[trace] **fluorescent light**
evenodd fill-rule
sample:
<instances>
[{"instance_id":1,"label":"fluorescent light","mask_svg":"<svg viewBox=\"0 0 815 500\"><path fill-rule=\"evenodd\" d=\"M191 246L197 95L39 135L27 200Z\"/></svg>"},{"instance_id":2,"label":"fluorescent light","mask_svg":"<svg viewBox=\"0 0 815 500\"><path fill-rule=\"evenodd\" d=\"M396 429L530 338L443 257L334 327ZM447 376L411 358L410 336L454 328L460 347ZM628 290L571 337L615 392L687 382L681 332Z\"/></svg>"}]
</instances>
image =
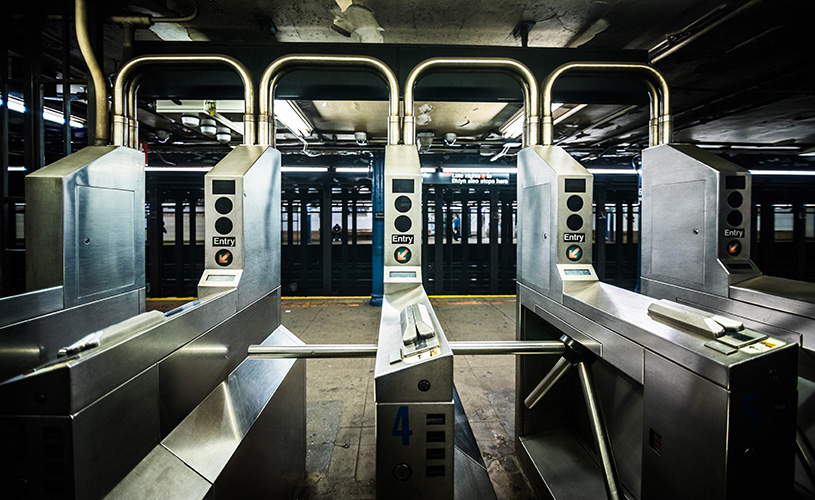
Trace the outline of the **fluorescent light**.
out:
<instances>
[{"instance_id":1,"label":"fluorescent light","mask_svg":"<svg viewBox=\"0 0 815 500\"><path fill-rule=\"evenodd\" d=\"M214 167L145 167L145 172L208 172Z\"/></svg>"},{"instance_id":2,"label":"fluorescent light","mask_svg":"<svg viewBox=\"0 0 815 500\"><path fill-rule=\"evenodd\" d=\"M281 167L281 172L310 172L308 173L315 172L313 173L320 172L327 172L329 168L325 167Z\"/></svg>"},{"instance_id":3,"label":"fluorescent light","mask_svg":"<svg viewBox=\"0 0 815 500\"><path fill-rule=\"evenodd\" d=\"M501 126L499 130L501 133L503 138L513 138L521 136L524 129L525 113L523 108L521 108Z\"/></svg>"},{"instance_id":4,"label":"fluorescent light","mask_svg":"<svg viewBox=\"0 0 815 500\"><path fill-rule=\"evenodd\" d=\"M815 171L807 170L795 171L797 170L750 170L749 172L753 175L765 175L788 176L815 176Z\"/></svg>"},{"instance_id":5,"label":"fluorescent light","mask_svg":"<svg viewBox=\"0 0 815 500\"><path fill-rule=\"evenodd\" d=\"M432 167L423 167L420 169L422 173L434 173L436 172L436 168Z\"/></svg>"},{"instance_id":6,"label":"fluorescent light","mask_svg":"<svg viewBox=\"0 0 815 500\"><path fill-rule=\"evenodd\" d=\"M581 110L587 106L586 104L580 104L573 108L568 111L553 121L553 126L563 121ZM554 110L554 104L553 107Z\"/></svg>"},{"instance_id":7,"label":"fluorescent light","mask_svg":"<svg viewBox=\"0 0 815 500\"><path fill-rule=\"evenodd\" d=\"M337 167L335 172L346 173L368 173L369 169L368 167Z\"/></svg>"},{"instance_id":8,"label":"fluorescent light","mask_svg":"<svg viewBox=\"0 0 815 500\"><path fill-rule=\"evenodd\" d=\"M517 173L517 168L512 167L510 168L470 167L452 167L448 168L443 168L443 173L500 173L513 174Z\"/></svg>"},{"instance_id":9,"label":"fluorescent light","mask_svg":"<svg viewBox=\"0 0 815 500\"><path fill-rule=\"evenodd\" d=\"M287 100L274 100L274 113L276 118L294 134L300 137L306 137L310 135L313 130L313 126L308 120L295 102Z\"/></svg>"},{"instance_id":10,"label":"fluorescent light","mask_svg":"<svg viewBox=\"0 0 815 500\"><path fill-rule=\"evenodd\" d=\"M63 112L46 107L43 107L43 118L48 121L60 124L64 124ZM12 95L8 95L8 109L17 112L24 113L26 110L23 100ZM85 120L79 117L71 116L70 119L70 126L73 128L85 128Z\"/></svg>"},{"instance_id":11,"label":"fluorescent light","mask_svg":"<svg viewBox=\"0 0 815 500\"><path fill-rule=\"evenodd\" d=\"M8 166L7 169L8 172L22 172L27 171L27 168L24 166Z\"/></svg>"},{"instance_id":12,"label":"fluorescent light","mask_svg":"<svg viewBox=\"0 0 815 500\"><path fill-rule=\"evenodd\" d=\"M591 168L586 169L594 175L600 174L613 175L634 175L638 174L638 171L633 169L609 169Z\"/></svg>"}]
</instances>

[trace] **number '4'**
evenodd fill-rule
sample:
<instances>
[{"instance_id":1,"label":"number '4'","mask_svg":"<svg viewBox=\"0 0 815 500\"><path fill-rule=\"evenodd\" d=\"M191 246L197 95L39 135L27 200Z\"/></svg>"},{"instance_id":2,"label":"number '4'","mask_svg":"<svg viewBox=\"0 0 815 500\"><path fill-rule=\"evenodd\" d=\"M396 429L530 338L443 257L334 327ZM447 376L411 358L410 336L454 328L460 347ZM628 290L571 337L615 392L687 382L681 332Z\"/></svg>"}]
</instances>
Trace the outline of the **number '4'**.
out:
<instances>
[{"instance_id":1,"label":"number '4'","mask_svg":"<svg viewBox=\"0 0 815 500\"><path fill-rule=\"evenodd\" d=\"M397 437L401 436L403 446L408 446L410 437L413 433L409 426L409 408L406 406L400 406L396 414L396 417L392 431L392 435Z\"/></svg>"}]
</instances>

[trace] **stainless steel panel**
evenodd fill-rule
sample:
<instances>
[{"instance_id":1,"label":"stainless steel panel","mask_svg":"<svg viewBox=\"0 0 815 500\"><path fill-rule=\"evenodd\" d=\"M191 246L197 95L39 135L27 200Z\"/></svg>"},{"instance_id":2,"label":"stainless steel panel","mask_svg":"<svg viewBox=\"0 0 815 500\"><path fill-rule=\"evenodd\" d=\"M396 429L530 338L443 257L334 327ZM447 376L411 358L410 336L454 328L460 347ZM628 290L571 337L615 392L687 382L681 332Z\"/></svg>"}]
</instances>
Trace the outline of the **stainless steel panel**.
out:
<instances>
[{"instance_id":1,"label":"stainless steel panel","mask_svg":"<svg viewBox=\"0 0 815 500\"><path fill-rule=\"evenodd\" d=\"M729 294L732 299L740 301L805 317L815 320L815 283L787 279L767 276L760 276L739 283L730 287ZM811 330L811 334L815 337L815 330ZM806 337L807 332L803 332Z\"/></svg>"},{"instance_id":2,"label":"stainless steel panel","mask_svg":"<svg viewBox=\"0 0 815 500\"><path fill-rule=\"evenodd\" d=\"M156 446L145 459L138 464L129 475L118 484L105 498L120 500L141 500L146 498L190 500L206 498L211 489L211 484L181 461L163 446Z\"/></svg>"},{"instance_id":3,"label":"stainless steel panel","mask_svg":"<svg viewBox=\"0 0 815 500\"><path fill-rule=\"evenodd\" d=\"M159 413L158 402L155 397L158 387L158 370L154 365L138 375L121 387L100 399L73 416L73 453L75 466L74 475L76 498L100 498L116 485L119 480L144 458L159 441Z\"/></svg>"},{"instance_id":4,"label":"stainless steel panel","mask_svg":"<svg viewBox=\"0 0 815 500\"><path fill-rule=\"evenodd\" d=\"M4 492L15 498L100 498L158 443L158 406L155 396L158 382L155 367L139 374L119 388L77 414L56 416L38 415L0 416L0 480L4 485Z\"/></svg>"},{"instance_id":5,"label":"stainless steel panel","mask_svg":"<svg viewBox=\"0 0 815 500\"><path fill-rule=\"evenodd\" d=\"M421 253L422 189L421 165L416 147L409 145L387 145L385 152L385 200L384 215L385 219L384 272L384 283L422 283L421 268L422 257ZM411 192L393 193L393 180L405 180L411 182ZM397 211L395 204L396 198L402 196L407 197L411 202L410 208L404 212ZM395 226L396 217L408 217L412 226L406 231L399 231ZM410 260L404 263L397 262L395 254L398 248L407 248L411 255Z\"/></svg>"},{"instance_id":6,"label":"stainless steel panel","mask_svg":"<svg viewBox=\"0 0 815 500\"><path fill-rule=\"evenodd\" d=\"M527 472L535 471L529 475L538 492L545 498L560 500L606 499L605 488L601 470L583 444L574 437L567 428L550 432L520 437L518 455Z\"/></svg>"},{"instance_id":7,"label":"stainless steel panel","mask_svg":"<svg viewBox=\"0 0 815 500\"><path fill-rule=\"evenodd\" d=\"M223 321L235 312L235 292L213 298L173 316L163 323L143 331L128 332L125 337L103 337L99 347L58 361L53 364L0 384L0 397L5 402L0 413L41 415L46 414L66 415L80 410L198 336ZM67 313L75 310L82 310L74 320L74 329L80 319L100 317L102 313L91 309L92 304L58 312L57 317L65 318ZM101 305L110 304L112 299L106 299ZM111 309L104 308L102 312L109 313ZM42 334L54 333L46 330Z\"/></svg>"},{"instance_id":8,"label":"stainless steel panel","mask_svg":"<svg viewBox=\"0 0 815 500\"><path fill-rule=\"evenodd\" d=\"M181 421L245 359L249 345L261 342L280 324L280 290L279 288L207 331L198 330L201 335L159 361L160 394L163 436L177 426Z\"/></svg>"},{"instance_id":9,"label":"stainless steel panel","mask_svg":"<svg viewBox=\"0 0 815 500\"><path fill-rule=\"evenodd\" d=\"M728 390L707 380L661 357L649 352L646 356L646 373L647 383L644 388L643 457L643 498L678 499L700 499L725 498L728 416Z\"/></svg>"},{"instance_id":10,"label":"stainless steel panel","mask_svg":"<svg viewBox=\"0 0 815 500\"><path fill-rule=\"evenodd\" d=\"M63 288L60 286L50 288L42 289L13 296L0 298L0 328L15 323L53 312L63 308Z\"/></svg>"},{"instance_id":11,"label":"stainless steel panel","mask_svg":"<svg viewBox=\"0 0 815 500\"><path fill-rule=\"evenodd\" d=\"M463 452L459 448L455 448L454 464L455 470L454 500L498 500L487 471L482 464L473 461L471 457Z\"/></svg>"},{"instance_id":12,"label":"stainless steel panel","mask_svg":"<svg viewBox=\"0 0 815 500\"><path fill-rule=\"evenodd\" d=\"M13 324L0 328L0 351L2 355L0 366L0 382L43 364L56 361L59 348L72 344L87 334L124 320L139 313L139 290L134 290L96 301L57 311L22 322Z\"/></svg>"},{"instance_id":13,"label":"stainless steel panel","mask_svg":"<svg viewBox=\"0 0 815 500\"><path fill-rule=\"evenodd\" d=\"M706 231L705 194L705 180L695 180L661 185L653 187L652 211L661 216L656 220L650 220L647 229L650 233L649 246L643 248L643 253L651 252L652 272L654 276L663 276L669 279L684 281L700 285L705 284L705 246L703 242Z\"/></svg>"},{"instance_id":14,"label":"stainless steel panel","mask_svg":"<svg viewBox=\"0 0 815 500\"><path fill-rule=\"evenodd\" d=\"M381 315L377 355L375 366L375 387L377 404L382 403L453 401L453 355L439 322L422 286L408 283L402 284L386 283ZM399 316L400 311L406 306L414 303L424 304L429 311L440 345L440 353L432 358L409 364L402 361L391 364L391 354L398 355L402 344L402 335ZM419 391L418 386L419 381L424 379L431 383L428 391Z\"/></svg>"},{"instance_id":15,"label":"stainless steel panel","mask_svg":"<svg viewBox=\"0 0 815 500\"><path fill-rule=\"evenodd\" d=\"M207 270L243 269L238 288L238 308L242 309L253 303L280 285L280 152L264 146L248 146L242 145L235 148L205 176L205 207L206 219L205 266ZM218 180L234 182L235 194L213 194L213 182ZM228 198L232 203L232 210L226 214L220 214L215 209L215 202L221 198ZM232 229L228 234L220 234L215 228L216 220L226 218L231 221ZM218 264L216 255L219 250L226 250L232 253L232 262L227 265ZM235 238L231 246L216 243L216 239Z\"/></svg>"},{"instance_id":16,"label":"stainless steel panel","mask_svg":"<svg viewBox=\"0 0 815 500\"><path fill-rule=\"evenodd\" d=\"M26 247L27 285L30 290L64 285L64 307L76 305L107 296L144 287L144 189L143 154L136 150L112 146L86 148L26 176L27 209L26 223L32 230L26 232Z\"/></svg>"},{"instance_id":17,"label":"stainless steel panel","mask_svg":"<svg viewBox=\"0 0 815 500\"><path fill-rule=\"evenodd\" d=\"M554 146L534 146L520 151L518 155L518 249L519 255L518 282L558 301L563 290L563 278L558 267L584 264L587 270L591 268L592 254L591 246L592 230L592 176L562 148ZM582 253L575 261L567 257L567 249L575 245L579 247ZM582 199L582 206L577 210L570 210L568 201L573 195ZM571 230L566 222L573 216L582 219L582 227ZM566 190L566 181L582 183L582 188ZM581 280L597 280L596 275L590 271L588 276L570 278Z\"/></svg>"},{"instance_id":18,"label":"stainless steel panel","mask_svg":"<svg viewBox=\"0 0 815 500\"><path fill-rule=\"evenodd\" d=\"M209 481L214 483L251 428L294 364L296 360L245 360L239 367L162 441L164 446ZM280 325L261 345L298 344L302 342Z\"/></svg>"},{"instance_id":19,"label":"stainless steel panel","mask_svg":"<svg viewBox=\"0 0 815 500\"><path fill-rule=\"evenodd\" d=\"M74 221L70 232L75 238L73 245L77 252L76 261L77 265L66 270L66 275L73 273L72 279L76 284L77 301L109 291L132 286L136 283L138 269L145 267L143 262L136 262L135 234L133 229L137 219L140 224L143 219L143 214L134 211L136 192L128 190L120 190L78 185L76 191L77 217ZM97 244L106 240L116 242L116 245Z\"/></svg>"},{"instance_id":20,"label":"stainless steel panel","mask_svg":"<svg viewBox=\"0 0 815 500\"><path fill-rule=\"evenodd\" d=\"M376 401L376 478L377 498L411 500L418 498L453 499L455 470L454 465L454 406L452 399L447 403L406 402L384 404ZM445 425L429 425L427 414L445 415ZM444 458L429 460L426 453L429 448L444 449ZM431 467L438 468L436 475L431 471ZM400 470L405 471L403 476L398 475ZM430 433L442 433L432 437ZM400 433L409 432L408 437ZM438 437L441 441L430 441Z\"/></svg>"},{"instance_id":21,"label":"stainless steel panel","mask_svg":"<svg viewBox=\"0 0 815 500\"><path fill-rule=\"evenodd\" d=\"M692 145L660 145L643 150L642 189L642 277L687 286L726 297L728 286L761 274L750 260L750 194L751 180L747 170ZM744 202L738 207L729 207L726 197L734 191L738 191ZM727 177L743 177L744 189L727 188ZM737 240L741 245L741 252L732 257L727 251L727 244ZM728 225L729 212L738 212L743 223L737 226Z\"/></svg>"}]
</instances>

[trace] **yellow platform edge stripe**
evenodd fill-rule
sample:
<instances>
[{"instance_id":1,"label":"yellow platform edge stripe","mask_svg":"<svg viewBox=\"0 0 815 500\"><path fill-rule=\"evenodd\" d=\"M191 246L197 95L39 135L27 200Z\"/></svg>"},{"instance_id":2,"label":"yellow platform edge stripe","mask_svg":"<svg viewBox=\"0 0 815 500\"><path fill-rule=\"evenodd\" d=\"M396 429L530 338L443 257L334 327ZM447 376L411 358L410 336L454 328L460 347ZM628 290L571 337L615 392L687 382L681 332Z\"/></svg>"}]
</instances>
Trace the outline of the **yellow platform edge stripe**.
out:
<instances>
[{"instance_id":1,"label":"yellow platform edge stripe","mask_svg":"<svg viewBox=\"0 0 815 500\"><path fill-rule=\"evenodd\" d=\"M370 296L282 296L281 300L355 300L370 299ZM469 298L513 298L517 295L511 295L430 295L429 298L434 299ZM198 297L166 297L162 298L146 298L147 301L186 301L196 300Z\"/></svg>"}]
</instances>

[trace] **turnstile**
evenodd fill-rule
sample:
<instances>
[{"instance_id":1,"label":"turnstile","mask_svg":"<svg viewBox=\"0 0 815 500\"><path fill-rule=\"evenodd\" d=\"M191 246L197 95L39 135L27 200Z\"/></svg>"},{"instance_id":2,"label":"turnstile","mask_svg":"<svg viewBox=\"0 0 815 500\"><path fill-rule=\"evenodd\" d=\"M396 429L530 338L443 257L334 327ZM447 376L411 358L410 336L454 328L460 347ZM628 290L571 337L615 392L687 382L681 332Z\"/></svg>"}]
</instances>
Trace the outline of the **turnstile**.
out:
<instances>
[{"instance_id":1,"label":"turnstile","mask_svg":"<svg viewBox=\"0 0 815 500\"><path fill-rule=\"evenodd\" d=\"M582 63L561 66L544 81L543 145L519 152L518 179L518 340L548 340L566 335L598 356L594 376L622 486L618 494L637 499L736 498L768 498L791 493L794 443L797 349L777 326L747 324L729 315L717 315L670 301L659 301L599 282L591 264L591 175L562 149L551 145L550 91L555 77L574 69L636 70L657 77L663 96L661 140L671 135L665 84L653 69L643 65ZM573 395L580 391L576 377L564 376L558 384L548 383L549 390L533 409L521 403L545 375L558 374L555 363L522 356L518 361L516 430L521 463L542 496L554 498L601 498L604 494L603 470L608 462L596 448L586 412ZM756 482L756 471L771 469L778 473Z\"/></svg>"},{"instance_id":2,"label":"turnstile","mask_svg":"<svg viewBox=\"0 0 815 500\"><path fill-rule=\"evenodd\" d=\"M815 499L815 465L811 443L815 442L815 413L808 408L815 399L815 284L763 275L750 258L751 226L751 178L747 170L692 145L666 145L644 150L642 177L642 293L653 297L666 298L706 310L732 315L759 328L771 325L784 331L778 334L788 342L800 345L798 391L798 461L796 465L796 487Z\"/></svg>"},{"instance_id":3,"label":"turnstile","mask_svg":"<svg viewBox=\"0 0 815 500\"><path fill-rule=\"evenodd\" d=\"M270 363L243 361L248 344L297 345L302 342L280 325L280 155L267 147L253 146L254 133L245 134L246 145L237 147L206 176L208 260L198 300L168 313L150 312L98 331L88 330L82 322L66 326L79 341L59 343L61 354L0 384L0 434L0 475L11 494L28 498L67 498L134 497L197 498L242 495L256 496L273 490L285 497L293 497L300 485L305 469L305 365L287 360ZM144 272L142 153L121 146L128 142L121 104L125 83L133 68L147 63L226 62L245 73L243 65L225 56L143 56L130 61L117 76L114 100L117 146L88 148L62 161L66 166L85 159L84 154L119 154L119 164L91 164L77 179L93 179L100 174L93 169L105 166L107 176L129 180L127 157L138 167L138 200L129 219L115 209L135 196L123 189L113 194L92 192L97 198L86 195L73 218L78 227L97 221L79 244L90 245L107 237L133 243L142 250L139 259L120 253L112 265L120 267L112 275L127 274L130 265ZM80 250L79 261L100 260L88 266L111 266L111 258L96 251L86 256ZM252 123L253 99L248 99L248 123ZM254 471L259 479L247 483L243 478ZM77 278L88 287L93 274ZM246 79L248 96L254 94L250 77ZM104 283L115 286L119 282L108 278Z\"/></svg>"}]
</instances>

